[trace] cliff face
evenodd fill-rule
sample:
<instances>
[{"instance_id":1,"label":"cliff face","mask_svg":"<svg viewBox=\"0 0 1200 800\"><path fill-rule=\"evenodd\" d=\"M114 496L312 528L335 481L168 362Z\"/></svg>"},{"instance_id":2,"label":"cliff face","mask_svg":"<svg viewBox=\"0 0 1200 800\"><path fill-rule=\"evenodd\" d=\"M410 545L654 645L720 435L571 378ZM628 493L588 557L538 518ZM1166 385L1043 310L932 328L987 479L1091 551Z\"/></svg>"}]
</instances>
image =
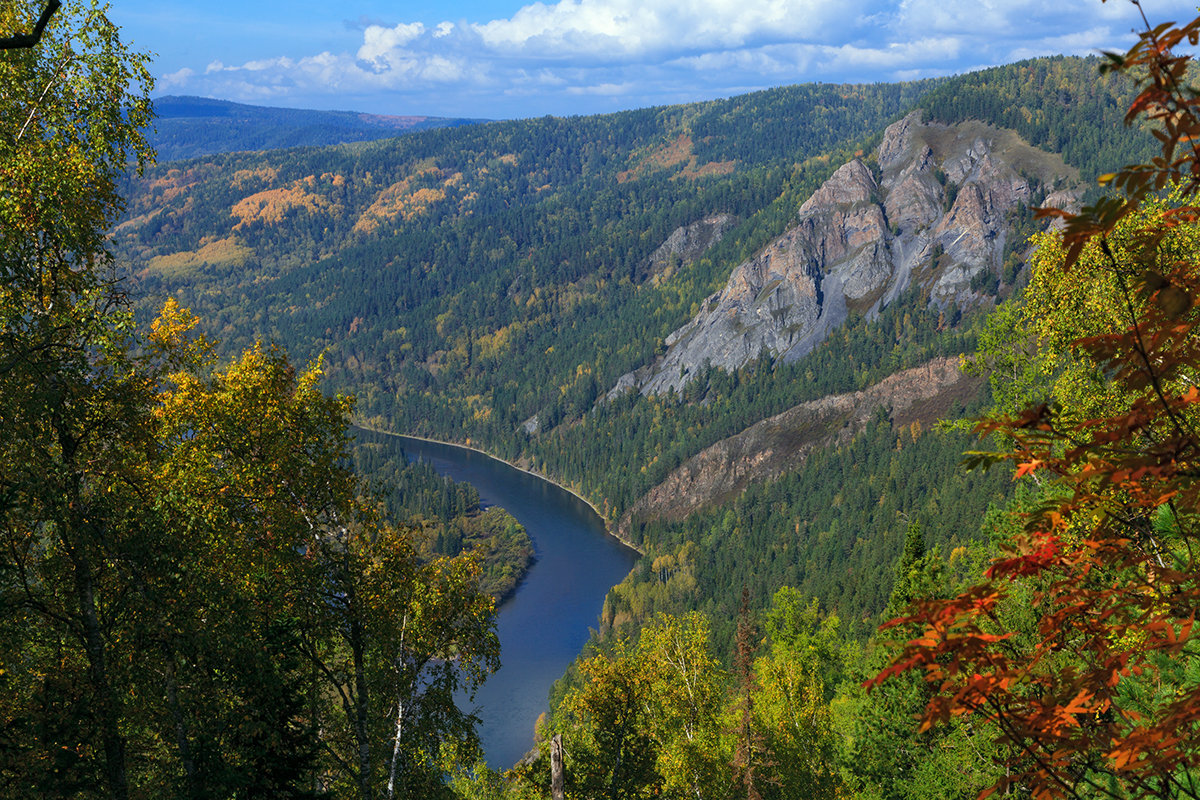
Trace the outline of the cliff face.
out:
<instances>
[{"instance_id":1,"label":"cliff face","mask_svg":"<svg viewBox=\"0 0 1200 800\"><path fill-rule=\"evenodd\" d=\"M846 443L865 426L877 409L883 408L897 426L918 422L927 427L978 393L982 380L961 374L957 359L943 358L891 376L863 391L823 397L797 406L755 424L740 433L717 442L689 459L634 505L620 524L622 532L627 534L632 521L644 522L655 519L681 520L700 508L728 500L740 494L750 483L769 480L799 466L815 449Z\"/></svg>"},{"instance_id":2,"label":"cliff face","mask_svg":"<svg viewBox=\"0 0 1200 800\"><path fill-rule=\"evenodd\" d=\"M637 270L636 281L642 282L648 279L664 279L669 277L679 265L693 262L720 240L728 230L736 224L737 220L732 214L716 214L676 229L661 246L656 249Z\"/></svg>"},{"instance_id":3,"label":"cliff face","mask_svg":"<svg viewBox=\"0 0 1200 800\"><path fill-rule=\"evenodd\" d=\"M1059 158L1025 145L1014 133L977 123L952 126L923 123L917 111L886 129L873 166L857 159L842 166L799 208L796 224L754 257L735 268L725 287L707 299L697 316L666 338L667 351L658 360L622 377L609 395L635 388L648 395L678 389L707 364L732 370L759 356L764 348L787 361L804 356L854 311L872 315L915 282L928 291L931 303L967 307L982 300L970 287L972 278L985 270L999 275L1012 212L1033 199L1033 178L1045 187L1072 185L1076 176Z\"/></svg>"}]
</instances>

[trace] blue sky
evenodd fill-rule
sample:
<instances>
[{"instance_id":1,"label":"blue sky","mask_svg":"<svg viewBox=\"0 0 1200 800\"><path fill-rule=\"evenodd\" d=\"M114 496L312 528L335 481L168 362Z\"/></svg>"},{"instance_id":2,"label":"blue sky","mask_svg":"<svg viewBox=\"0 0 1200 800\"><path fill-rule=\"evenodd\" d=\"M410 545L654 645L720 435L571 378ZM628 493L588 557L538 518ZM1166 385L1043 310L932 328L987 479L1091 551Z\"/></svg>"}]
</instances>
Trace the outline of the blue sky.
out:
<instances>
[{"instance_id":1,"label":"blue sky","mask_svg":"<svg viewBox=\"0 0 1200 800\"><path fill-rule=\"evenodd\" d=\"M563 0L559 2L330 0L112 0L111 16L135 47L155 53L156 94L193 94L264 105L353 110L375 113L507 118L594 113L727 96L791 83L891 81L950 74L1050 53L1084 54L1127 46L1139 18L1128 0L814 0ZM1196 14L1195 1L1144 0L1152 22L1189 19Z\"/></svg>"}]
</instances>

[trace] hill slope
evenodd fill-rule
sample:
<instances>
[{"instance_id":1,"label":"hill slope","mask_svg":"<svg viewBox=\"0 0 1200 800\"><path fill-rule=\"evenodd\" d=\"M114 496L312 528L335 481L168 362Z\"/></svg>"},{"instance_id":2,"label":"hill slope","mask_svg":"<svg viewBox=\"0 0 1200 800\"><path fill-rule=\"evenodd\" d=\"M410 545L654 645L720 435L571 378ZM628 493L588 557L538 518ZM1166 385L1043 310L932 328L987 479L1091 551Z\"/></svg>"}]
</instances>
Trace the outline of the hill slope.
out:
<instances>
[{"instance_id":1,"label":"hill slope","mask_svg":"<svg viewBox=\"0 0 1200 800\"><path fill-rule=\"evenodd\" d=\"M321 111L253 106L208 98L185 96L164 96L155 99L156 121L149 139L161 162L234 151L257 151L304 146L323 146L348 142L374 140L427 129L472 124L481 120L413 116L375 115L341 111Z\"/></svg>"},{"instance_id":2,"label":"hill slope","mask_svg":"<svg viewBox=\"0 0 1200 800\"><path fill-rule=\"evenodd\" d=\"M360 414L374 427L480 444L494 453L543 470L588 495L615 522L684 463L714 443L808 400L867 388L899 370L968 351L974 342L967 312L1007 296L1020 273L1019 245L1031 229L1029 208L1046 188L1077 173L1084 186L1111 163L1139 159L1153 141L1120 124L1130 88L1096 74L1095 60L1042 59L946 80L875 86L795 86L719 101L592 117L501 122L427 131L385 141L285 152L223 154L160 166L129 186L130 216L115 230L115 242L150 305L170 294L192 307L230 348L261 338L277 340L301 359L324 352L330 384L358 395ZM723 303L722 288L767 257L796 226L821 218L839 232L805 242L844 240L846 254L882 253L865 261L865 292L845 292L855 259L825 259L804 267L815 300L841 278L843 306L802 356L754 338L735 362L691 358L661 371L663 393L618 392L608 403L596 403L621 376L670 357L671 333ZM825 561L854 558L875 574L898 550L891 534L859 550L855 531L816 530L773 531L781 539L763 579L810 580L804 566L818 550ZM889 485L877 470L913 469L913 458L952 466L963 442L908 434L908 449L891 421L863 429L871 452L902 454L872 460L864 482ZM781 489L756 489L735 502L747 519L769 518L763 502L815 514L796 494L833 479L818 474L842 458L831 454L776 478ZM691 522L730 505L675 523L655 521L629 531L648 551L677 556L702 533ZM921 485L886 502L862 492L843 496L876 509L839 508L869 526L895 524L885 513L919 513ZM809 581L857 619L877 612L887 586ZM741 295L773 316L781 286L768 265ZM876 151L886 128L918 107L923 120L905 145ZM840 167L855 173L860 196L826 204L819 191ZM958 501L979 488L953 478L946 469L930 476L977 518L985 500ZM729 588L712 570L686 602L701 606ZM988 161L1009 195L992 204L979 179ZM959 219L973 201L981 228L976 242ZM729 564L753 545L744 541L719 550ZM849 224L859 212L870 227Z\"/></svg>"}]
</instances>

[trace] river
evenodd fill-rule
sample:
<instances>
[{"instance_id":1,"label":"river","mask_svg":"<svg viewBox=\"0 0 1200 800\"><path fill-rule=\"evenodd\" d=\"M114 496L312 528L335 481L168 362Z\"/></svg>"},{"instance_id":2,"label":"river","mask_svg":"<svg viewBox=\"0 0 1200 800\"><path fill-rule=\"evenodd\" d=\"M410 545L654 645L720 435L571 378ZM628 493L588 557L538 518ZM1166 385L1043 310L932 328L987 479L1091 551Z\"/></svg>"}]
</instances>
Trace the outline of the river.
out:
<instances>
[{"instance_id":1,"label":"river","mask_svg":"<svg viewBox=\"0 0 1200 800\"><path fill-rule=\"evenodd\" d=\"M639 555L607 534L603 521L586 502L558 486L471 449L397 436L388 438L412 460L425 460L440 474L472 484L479 493L482 504L502 506L524 526L531 538L538 558L514 594L499 607L496 626L501 647L501 668L488 679L474 699L481 719L479 732L488 765L499 770L513 765L532 747L534 726L538 716L548 708L548 690L581 651L598 619L606 592L629 573Z\"/></svg>"}]
</instances>

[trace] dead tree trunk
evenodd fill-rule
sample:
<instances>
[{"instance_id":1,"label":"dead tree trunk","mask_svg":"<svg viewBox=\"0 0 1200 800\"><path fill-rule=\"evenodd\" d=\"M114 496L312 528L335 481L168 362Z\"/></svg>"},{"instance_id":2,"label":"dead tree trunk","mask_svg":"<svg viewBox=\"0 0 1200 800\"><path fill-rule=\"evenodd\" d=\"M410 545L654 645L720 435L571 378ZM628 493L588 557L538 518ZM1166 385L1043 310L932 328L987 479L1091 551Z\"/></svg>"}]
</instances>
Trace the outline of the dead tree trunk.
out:
<instances>
[{"instance_id":1,"label":"dead tree trunk","mask_svg":"<svg viewBox=\"0 0 1200 800\"><path fill-rule=\"evenodd\" d=\"M564 776L562 734L555 734L551 742L551 800L564 800Z\"/></svg>"}]
</instances>

